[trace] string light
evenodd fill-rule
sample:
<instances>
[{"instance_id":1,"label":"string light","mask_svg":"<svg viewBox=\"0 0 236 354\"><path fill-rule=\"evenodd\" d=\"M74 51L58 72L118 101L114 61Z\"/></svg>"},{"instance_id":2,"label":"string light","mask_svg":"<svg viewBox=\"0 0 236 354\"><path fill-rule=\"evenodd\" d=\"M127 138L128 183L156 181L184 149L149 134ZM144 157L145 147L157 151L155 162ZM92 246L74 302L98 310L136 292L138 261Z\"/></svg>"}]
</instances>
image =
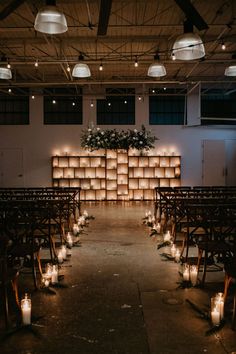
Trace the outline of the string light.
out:
<instances>
[{"instance_id":1,"label":"string light","mask_svg":"<svg viewBox=\"0 0 236 354\"><path fill-rule=\"evenodd\" d=\"M69 65L68 63L67 65L67 69L66 69L68 73L69 71L70 73L71 69Z\"/></svg>"},{"instance_id":2,"label":"string light","mask_svg":"<svg viewBox=\"0 0 236 354\"><path fill-rule=\"evenodd\" d=\"M126 101L125 99L124 104L127 104L127 100Z\"/></svg>"},{"instance_id":3,"label":"string light","mask_svg":"<svg viewBox=\"0 0 236 354\"><path fill-rule=\"evenodd\" d=\"M110 107L111 106L111 102L108 102L108 106Z\"/></svg>"},{"instance_id":4,"label":"string light","mask_svg":"<svg viewBox=\"0 0 236 354\"><path fill-rule=\"evenodd\" d=\"M103 65L101 61L99 68L99 71L103 71Z\"/></svg>"},{"instance_id":5,"label":"string light","mask_svg":"<svg viewBox=\"0 0 236 354\"><path fill-rule=\"evenodd\" d=\"M138 100L141 101L142 99L142 97L140 96L138 96Z\"/></svg>"},{"instance_id":6,"label":"string light","mask_svg":"<svg viewBox=\"0 0 236 354\"><path fill-rule=\"evenodd\" d=\"M75 102L72 102L72 106L75 106Z\"/></svg>"},{"instance_id":7,"label":"string light","mask_svg":"<svg viewBox=\"0 0 236 354\"><path fill-rule=\"evenodd\" d=\"M11 88L9 88L8 91L10 94L12 92Z\"/></svg>"},{"instance_id":8,"label":"string light","mask_svg":"<svg viewBox=\"0 0 236 354\"><path fill-rule=\"evenodd\" d=\"M90 107L92 107L93 109L94 105L93 101L92 100L90 103Z\"/></svg>"},{"instance_id":9,"label":"string light","mask_svg":"<svg viewBox=\"0 0 236 354\"><path fill-rule=\"evenodd\" d=\"M175 61L176 59L176 57L174 53L172 53L172 60Z\"/></svg>"},{"instance_id":10,"label":"string light","mask_svg":"<svg viewBox=\"0 0 236 354\"><path fill-rule=\"evenodd\" d=\"M136 67L138 67L139 63L138 65L138 61L137 57L136 57L134 65Z\"/></svg>"},{"instance_id":11,"label":"string light","mask_svg":"<svg viewBox=\"0 0 236 354\"><path fill-rule=\"evenodd\" d=\"M11 65L8 61L7 66L7 68L10 69L11 67Z\"/></svg>"},{"instance_id":12,"label":"string light","mask_svg":"<svg viewBox=\"0 0 236 354\"><path fill-rule=\"evenodd\" d=\"M38 67L39 63L38 65L38 60L37 58L34 64L35 67Z\"/></svg>"},{"instance_id":13,"label":"string light","mask_svg":"<svg viewBox=\"0 0 236 354\"><path fill-rule=\"evenodd\" d=\"M226 49L226 46L224 42L222 42L221 49L224 50Z\"/></svg>"},{"instance_id":14,"label":"string light","mask_svg":"<svg viewBox=\"0 0 236 354\"><path fill-rule=\"evenodd\" d=\"M52 101L53 104L56 104L56 100L54 98Z\"/></svg>"},{"instance_id":15,"label":"string light","mask_svg":"<svg viewBox=\"0 0 236 354\"><path fill-rule=\"evenodd\" d=\"M35 97L33 94L31 97L34 101Z\"/></svg>"}]
</instances>

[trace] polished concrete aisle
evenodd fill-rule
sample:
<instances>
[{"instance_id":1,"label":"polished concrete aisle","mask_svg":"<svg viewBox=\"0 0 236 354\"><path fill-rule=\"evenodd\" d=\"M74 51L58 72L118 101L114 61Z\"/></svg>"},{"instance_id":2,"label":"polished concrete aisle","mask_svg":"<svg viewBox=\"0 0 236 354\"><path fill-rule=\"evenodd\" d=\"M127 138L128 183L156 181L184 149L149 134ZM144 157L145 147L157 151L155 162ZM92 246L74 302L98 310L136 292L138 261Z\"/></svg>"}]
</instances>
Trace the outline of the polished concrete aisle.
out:
<instances>
[{"instance_id":1,"label":"polished concrete aisle","mask_svg":"<svg viewBox=\"0 0 236 354\"><path fill-rule=\"evenodd\" d=\"M164 261L160 254L163 250L157 251L155 240L148 237L148 229L141 223L145 212L152 204L146 202L112 203L89 203L82 206L95 218L81 238L81 247L74 247L71 259L63 264L61 271L65 277L59 288L53 288L55 294L42 291L32 293L32 297L34 321L32 326L34 333L26 329L18 332L1 341L0 353L35 354L68 353L123 354L170 354L174 353L189 354L207 353L219 354L236 352L236 334L230 328L229 323L219 332L210 336L204 335L209 328L209 323L201 318L186 302L187 298L203 309L209 305L210 290L184 289L178 288L179 275L178 271L179 265L173 262ZM222 282L216 286L222 286Z\"/></svg>"}]
</instances>

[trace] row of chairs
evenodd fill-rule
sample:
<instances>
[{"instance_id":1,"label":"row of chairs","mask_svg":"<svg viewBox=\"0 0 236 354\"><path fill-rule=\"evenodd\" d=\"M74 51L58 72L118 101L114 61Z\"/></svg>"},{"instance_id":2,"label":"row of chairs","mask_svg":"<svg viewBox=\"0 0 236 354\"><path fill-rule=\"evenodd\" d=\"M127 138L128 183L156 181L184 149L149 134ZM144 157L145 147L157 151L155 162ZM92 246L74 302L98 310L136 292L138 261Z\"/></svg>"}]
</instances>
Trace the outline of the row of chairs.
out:
<instances>
[{"instance_id":1,"label":"row of chairs","mask_svg":"<svg viewBox=\"0 0 236 354\"><path fill-rule=\"evenodd\" d=\"M16 189L12 189L0 189L0 240L1 244L0 257L0 285L3 290L5 320L7 327L9 322L8 309L8 298L7 293L8 285L12 285L17 305L19 305L17 290L17 279L23 266L31 267L33 281L35 289L38 289L37 272L42 276L42 269L40 256L40 252L43 247L48 247L52 263L57 262L57 256L56 241L59 237L59 245L65 241L65 234L67 230L72 229L72 225L76 217L80 215L80 190L42 188Z\"/></svg>"},{"instance_id":2,"label":"row of chairs","mask_svg":"<svg viewBox=\"0 0 236 354\"><path fill-rule=\"evenodd\" d=\"M197 245L198 253L197 266L199 275L200 268L203 264L203 271L201 281L201 285L205 284L208 265L216 262L224 265L225 273L225 288L224 293L226 298L229 286L236 277L236 262L235 258L236 252L236 187L206 187L190 188L192 187L166 188L159 187L155 189L156 195L154 211L157 219L164 215L165 225L171 225L175 242L179 234L184 235L181 255L186 262L190 262L189 255L189 248L191 244ZM235 309L236 303L234 306L233 327L235 327ZM236 292L233 300L236 302Z\"/></svg>"}]
</instances>

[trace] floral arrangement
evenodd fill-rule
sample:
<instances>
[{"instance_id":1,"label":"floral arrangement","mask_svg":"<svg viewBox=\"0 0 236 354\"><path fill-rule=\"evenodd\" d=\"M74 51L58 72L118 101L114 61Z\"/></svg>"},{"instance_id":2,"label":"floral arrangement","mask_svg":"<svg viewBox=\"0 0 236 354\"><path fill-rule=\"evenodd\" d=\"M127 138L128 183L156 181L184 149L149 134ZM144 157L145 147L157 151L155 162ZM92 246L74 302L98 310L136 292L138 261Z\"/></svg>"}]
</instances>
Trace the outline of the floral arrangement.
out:
<instances>
[{"instance_id":1,"label":"floral arrangement","mask_svg":"<svg viewBox=\"0 0 236 354\"><path fill-rule=\"evenodd\" d=\"M98 127L92 127L87 129L82 133L81 140L81 146L86 149L92 151L100 149L126 149L133 148L139 150L148 150L154 147L154 141L158 140L155 136L151 136L151 132L146 130L146 128L142 125L142 129L138 131L137 129L124 131L117 131L116 129L104 130Z\"/></svg>"}]
</instances>

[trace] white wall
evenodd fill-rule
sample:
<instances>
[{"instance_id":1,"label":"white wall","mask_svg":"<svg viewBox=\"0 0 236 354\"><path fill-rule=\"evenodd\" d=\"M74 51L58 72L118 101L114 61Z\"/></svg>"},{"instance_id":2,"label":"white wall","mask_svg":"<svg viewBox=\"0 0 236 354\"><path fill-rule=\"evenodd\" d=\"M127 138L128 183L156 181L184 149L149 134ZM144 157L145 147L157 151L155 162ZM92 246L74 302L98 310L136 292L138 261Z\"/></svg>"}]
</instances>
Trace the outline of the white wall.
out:
<instances>
[{"instance_id":1,"label":"white wall","mask_svg":"<svg viewBox=\"0 0 236 354\"><path fill-rule=\"evenodd\" d=\"M51 156L57 153L70 152L77 153L82 152L80 146L80 134L82 129L86 128L89 122L96 122L96 102L93 96L94 108L90 108L90 98L86 97L83 102L84 122L84 126L76 125L43 125L43 98L37 95L35 100L30 100L30 126L0 126L0 149L9 148L22 148L24 156L24 179L26 187L41 186L51 186ZM140 128L143 123L147 129L151 129L152 133L159 138L156 144L155 152L170 152L174 151L182 156L182 185L201 185L201 168L202 152L201 141L207 139L222 139L224 140L236 138L236 130L231 127L225 128L168 126L149 126L148 121L149 120L148 113L149 109L148 104L148 97L145 97L143 101L136 101L136 127ZM134 126L112 126L112 128L122 129L135 128ZM109 126L103 126L104 130Z\"/></svg>"}]
</instances>

